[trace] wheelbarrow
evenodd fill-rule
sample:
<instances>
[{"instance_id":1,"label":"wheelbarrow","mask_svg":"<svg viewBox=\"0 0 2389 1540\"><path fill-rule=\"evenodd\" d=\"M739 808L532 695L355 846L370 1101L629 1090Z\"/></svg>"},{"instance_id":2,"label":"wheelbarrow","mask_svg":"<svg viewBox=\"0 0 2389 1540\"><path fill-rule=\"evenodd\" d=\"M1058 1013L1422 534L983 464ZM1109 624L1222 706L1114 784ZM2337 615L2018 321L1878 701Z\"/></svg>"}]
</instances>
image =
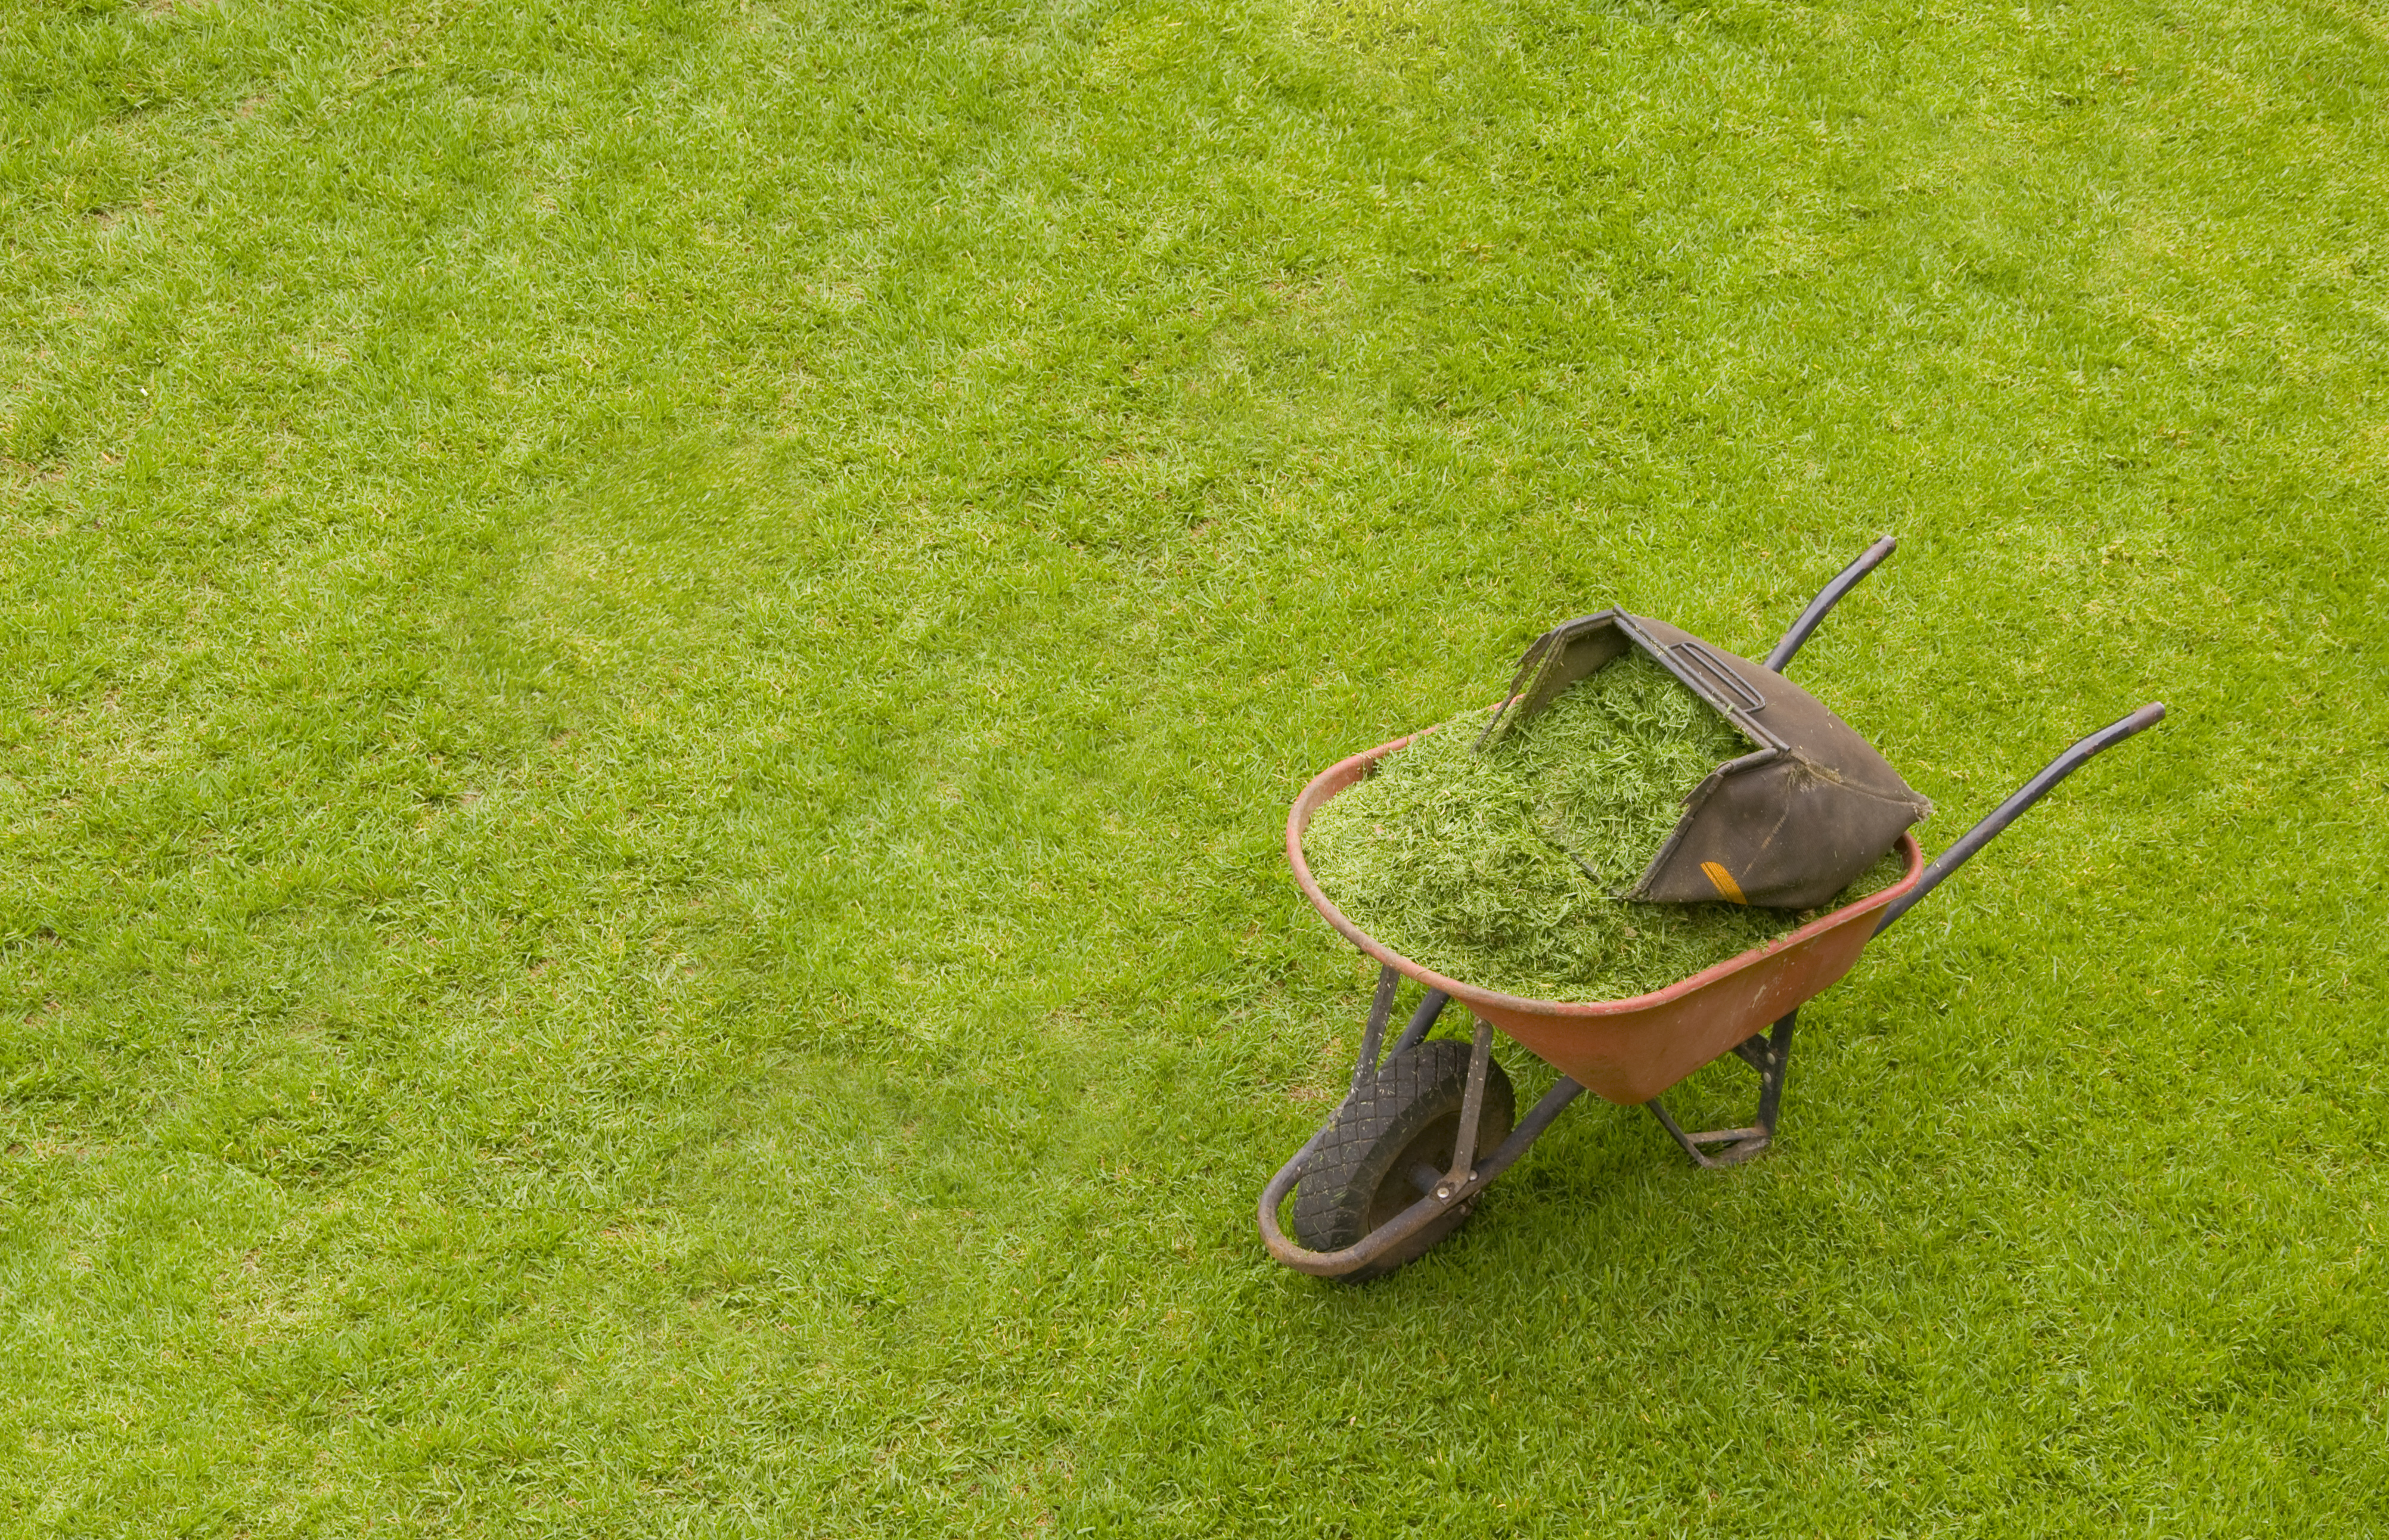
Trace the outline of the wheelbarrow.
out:
<instances>
[{"instance_id":1,"label":"wheelbarrow","mask_svg":"<svg viewBox=\"0 0 2389 1540\"><path fill-rule=\"evenodd\" d=\"M1320 889L1305 860L1301 839L1316 809L1423 734L1410 734L1339 761L1312 779L1294 803L1286 828L1287 855L1304 896L1336 930L1381 966L1348 1092L1335 1114L1271 1179L1258 1200L1258 1228L1272 1257L1306 1274L1356 1282L1386 1274L1423 1254L1465 1220L1487 1186L1519 1160L1572 1101L1588 1089L1616 1105L1644 1106L1696 1165L1721 1168L1751 1159L1773 1142L1799 1008L1848 973L1861 950L2085 761L2162 719L2165 708L2153 702L2073 745L1928 864L1911 832L1897 835L1904 870L1897 883L1660 990L1628 999L1578 1004L1511 996L1448 977L1399 954L1357 927ZM1746 1126L1687 1133L1661 1104L1661 1094L1730 1053L1758 1075L1757 1114ZM1886 537L1846 568L1810 604L1761 666L1723 655L1750 679L1780 674L1832 607L1895 547ZM1490 1051L1496 1028L1560 1072L1563 1078L1518 1120L1511 1084ZM1425 1040L1444 1009L1456 999L1475 1016L1473 1041ZM1386 1051L1384 1040L1402 976L1422 984L1427 993ZM1285 1234L1279 1211L1297 1186L1297 1229L1333 1244L1318 1250Z\"/></svg>"}]
</instances>

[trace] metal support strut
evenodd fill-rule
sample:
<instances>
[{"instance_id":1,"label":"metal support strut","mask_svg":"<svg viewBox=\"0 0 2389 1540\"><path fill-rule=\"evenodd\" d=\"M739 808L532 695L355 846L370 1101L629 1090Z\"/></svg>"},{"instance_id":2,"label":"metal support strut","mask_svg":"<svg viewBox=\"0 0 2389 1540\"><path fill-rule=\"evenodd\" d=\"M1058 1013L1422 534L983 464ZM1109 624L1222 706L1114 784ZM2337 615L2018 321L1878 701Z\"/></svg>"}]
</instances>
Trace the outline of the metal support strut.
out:
<instances>
[{"instance_id":1,"label":"metal support strut","mask_svg":"<svg viewBox=\"0 0 2389 1540\"><path fill-rule=\"evenodd\" d=\"M1443 1181L1432 1187L1432 1195L1438 1199L1448 1199L1466 1186L1474 1171L1490 1050L1492 1033L1491 1025L1479 1018L1476 1024L1459 1130L1456 1136L1452 1164Z\"/></svg>"},{"instance_id":2,"label":"metal support strut","mask_svg":"<svg viewBox=\"0 0 2389 1540\"><path fill-rule=\"evenodd\" d=\"M1375 1073L1383 1063L1415 1047L1434 1025L1450 998L1442 990L1428 991L1389 1050L1383 1049L1383 1032L1388 1021L1400 974L1391 966L1383 966L1352 1075L1352 1089L1357 1093L1364 1078Z\"/></svg>"},{"instance_id":3,"label":"metal support strut","mask_svg":"<svg viewBox=\"0 0 2389 1540\"><path fill-rule=\"evenodd\" d=\"M1796 1009L1776 1021L1768 1034L1755 1035L1732 1050L1760 1075L1759 1104L1754 1126L1688 1134L1678 1125L1655 1096L1645 1104L1663 1126L1697 1165L1709 1169L1729 1166L1745 1162L1769 1147L1777 1123L1793 1035L1798 1012ZM1715 1155L1705 1152L1702 1145L1724 1145Z\"/></svg>"},{"instance_id":4,"label":"metal support strut","mask_svg":"<svg viewBox=\"0 0 2389 1540\"><path fill-rule=\"evenodd\" d=\"M1382 966L1352 1075L1351 1091L1357 1094L1365 1079L1377 1069L1384 1031L1389 1017L1399 978L1398 971L1389 966Z\"/></svg>"}]
</instances>

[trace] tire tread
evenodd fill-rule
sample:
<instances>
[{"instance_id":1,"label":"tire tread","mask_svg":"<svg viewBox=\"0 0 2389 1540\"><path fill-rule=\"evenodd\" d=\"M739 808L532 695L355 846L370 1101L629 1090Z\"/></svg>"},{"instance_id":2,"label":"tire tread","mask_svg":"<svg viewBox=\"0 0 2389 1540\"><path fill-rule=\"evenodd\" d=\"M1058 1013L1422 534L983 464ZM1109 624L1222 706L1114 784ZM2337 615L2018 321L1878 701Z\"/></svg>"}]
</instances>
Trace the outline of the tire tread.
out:
<instances>
[{"instance_id":1,"label":"tire tread","mask_svg":"<svg viewBox=\"0 0 2389 1540\"><path fill-rule=\"evenodd\" d=\"M1338 1251L1363 1240L1368 1211L1388 1172L1384 1169L1428 1125L1455 1109L1464 1096L1470 1051L1468 1043L1442 1039L1423 1043L1397 1056L1361 1081L1337 1110L1297 1186L1292 1217L1296 1237L1307 1249ZM1514 1092L1497 1061L1488 1064L1484 1118L1505 1129L1514 1114Z\"/></svg>"}]
</instances>

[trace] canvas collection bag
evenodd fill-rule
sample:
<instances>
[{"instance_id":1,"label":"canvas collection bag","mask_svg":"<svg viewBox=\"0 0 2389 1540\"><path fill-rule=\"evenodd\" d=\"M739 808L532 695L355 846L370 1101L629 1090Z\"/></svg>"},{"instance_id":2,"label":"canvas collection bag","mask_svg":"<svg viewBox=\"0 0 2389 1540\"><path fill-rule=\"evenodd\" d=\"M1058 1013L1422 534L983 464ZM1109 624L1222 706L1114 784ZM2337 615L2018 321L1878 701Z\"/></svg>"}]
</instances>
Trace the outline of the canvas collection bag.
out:
<instances>
[{"instance_id":1,"label":"canvas collection bag","mask_svg":"<svg viewBox=\"0 0 2389 1540\"><path fill-rule=\"evenodd\" d=\"M1667 623L1613 609L1565 623L1537 639L1523 656L1509 696L1476 742L1481 753L1552 704L1565 689L1635 648L1658 663L1755 745L1753 752L1718 766L1685 799L1683 815L1631 890L1616 897L1648 902L1714 902L1799 909L1824 904L1890 848L1904 830L1930 814L1932 807L1849 725L1782 675L1711 645ZM1547 832L1565 849L1566 830Z\"/></svg>"}]
</instances>

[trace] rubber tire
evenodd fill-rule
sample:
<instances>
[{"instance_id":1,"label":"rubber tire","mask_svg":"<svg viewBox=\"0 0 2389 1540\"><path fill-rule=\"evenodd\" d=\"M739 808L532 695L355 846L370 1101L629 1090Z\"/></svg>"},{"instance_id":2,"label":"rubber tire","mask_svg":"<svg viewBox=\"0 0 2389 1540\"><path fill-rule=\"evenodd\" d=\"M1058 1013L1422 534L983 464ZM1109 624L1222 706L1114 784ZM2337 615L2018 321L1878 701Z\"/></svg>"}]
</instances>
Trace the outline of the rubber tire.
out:
<instances>
[{"instance_id":1,"label":"rubber tire","mask_svg":"<svg viewBox=\"0 0 2389 1540\"><path fill-rule=\"evenodd\" d=\"M1295 1238L1309 1250L1331 1253L1356 1244L1422 1195L1408 1173L1421 1162L1441 1172L1450 1169L1464 1100L1471 1050L1469 1043L1436 1039L1395 1056L1361 1083L1338 1109L1297 1187L1292 1217ZM1489 1059L1476 1144L1479 1163L1505 1139L1514 1122L1514 1089L1498 1062ZM1466 1219L1469 1205L1463 1203L1427 1226L1395 1252L1339 1280L1357 1283L1390 1273L1431 1249Z\"/></svg>"}]
</instances>

